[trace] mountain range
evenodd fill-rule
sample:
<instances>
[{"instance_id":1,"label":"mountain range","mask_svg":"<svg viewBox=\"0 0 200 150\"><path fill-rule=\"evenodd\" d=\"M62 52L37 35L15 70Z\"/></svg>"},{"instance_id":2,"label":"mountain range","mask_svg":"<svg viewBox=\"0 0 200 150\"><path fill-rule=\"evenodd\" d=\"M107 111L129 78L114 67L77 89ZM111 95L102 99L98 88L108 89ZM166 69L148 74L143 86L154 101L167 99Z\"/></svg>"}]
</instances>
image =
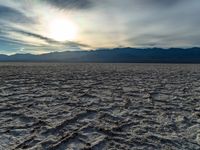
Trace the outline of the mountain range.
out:
<instances>
[{"instance_id":1,"label":"mountain range","mask_svg":"<svg viewBox=\"0 0 200 150\"><path fill-rule=\"evenodd\" d=\"M16 54L8 56L9 55L0 55L0 62L70 62L74 63L82 62L86 62L109 63L200 63L200 48L197 47L184 49L182 48L171 48L167 49L157 48L131 48L127 47L127 48L102 49L98 50L84 51L75 51L53 52L39 55L27 54Z\"/></svg>"}]
</instances>

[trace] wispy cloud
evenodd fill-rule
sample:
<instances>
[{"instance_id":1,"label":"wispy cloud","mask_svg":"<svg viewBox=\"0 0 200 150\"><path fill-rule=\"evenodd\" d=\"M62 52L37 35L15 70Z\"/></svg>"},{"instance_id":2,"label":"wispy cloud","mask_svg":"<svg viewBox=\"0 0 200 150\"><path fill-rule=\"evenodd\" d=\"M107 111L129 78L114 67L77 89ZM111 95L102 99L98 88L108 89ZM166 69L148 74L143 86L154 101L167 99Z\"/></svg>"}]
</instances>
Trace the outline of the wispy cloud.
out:
<instances>
[{"instance_id":1,"label":"wispy cloud","mask_svg":"<svg viewBox=\"0 0 200 150\"><path fill-rule=\"evenodd\" d=\"M6 6L0 5L0 15L1 21L5 22L5 21L21 23L29 23L27 24L33 23L34 20L28 17L23 13L13 8Z\"/></svg>"},{"instance_id":2,"label":"wispy cloud","mask_svg":"<svg viewBox=\"0 0 200 150\"><path fill-rule=\"evenodd\" d=\"M93 1L96 1L94 0L46 0L47 3L49 3L54 6L65 9L67 8L68 9L87 9L92 7L93 5Z\"/></svg>"},{"instance_id":3,"label":"wispy cloud","mask_svg":"<svg viewBox=\"0 0 200 150\"><path fill-rule=\"evenodd\" d=\"M0 53L6 51L14 53L17 52L28 52L35 53L53 51L73 50L108 47L128 46L135 47L152 47L156 46L161 47L185 47L200 46L200 33L199 28L200 24L200 20L198 16L200 13L200 0L122 0L42 0L22 0L18 1L14 0L0 0ZM48 31L48 22L59 16L64 16L71 19L78 27L78 37L73 41L59 42L49 36Z\"/></svg>"},{"instance_id":4,"label":"wispy cloud","mask_svg":"<svg viewBox=\"0 0 200 150\"><path fill-rule=\"evenodd\" d=\"M136 1L133 0L133 3L136 2L138 3L149 7L149 5L156 7L164 7L164 8L173 6L178 4L179 3L184 3L182 2L186 0L134 0Z\"/></svg>"}]
</instances>

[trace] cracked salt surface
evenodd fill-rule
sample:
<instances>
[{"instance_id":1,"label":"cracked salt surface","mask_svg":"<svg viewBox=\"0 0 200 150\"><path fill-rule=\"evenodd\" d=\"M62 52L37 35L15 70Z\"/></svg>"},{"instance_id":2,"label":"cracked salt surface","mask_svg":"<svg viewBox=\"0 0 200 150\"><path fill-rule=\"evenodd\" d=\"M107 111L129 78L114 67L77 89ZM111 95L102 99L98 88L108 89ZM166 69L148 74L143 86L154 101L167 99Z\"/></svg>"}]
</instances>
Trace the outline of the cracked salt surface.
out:
<instances>
[{"instance_id":1,"label":"cracked salt surface","mask_svg":"<svg viewBox=\"0 0 200 150\"><path fill-rule=\"evenodd\" d=\"M194 149L200 150L200 65L179 65L139 64L82 64L24 63L0 63L0 150L6 150L23 149L36 150L45 149L49 150L80 149L92 149L96 150L105 149L147 149L151 150L160 149Z\"/></svg>"}]
</instances>

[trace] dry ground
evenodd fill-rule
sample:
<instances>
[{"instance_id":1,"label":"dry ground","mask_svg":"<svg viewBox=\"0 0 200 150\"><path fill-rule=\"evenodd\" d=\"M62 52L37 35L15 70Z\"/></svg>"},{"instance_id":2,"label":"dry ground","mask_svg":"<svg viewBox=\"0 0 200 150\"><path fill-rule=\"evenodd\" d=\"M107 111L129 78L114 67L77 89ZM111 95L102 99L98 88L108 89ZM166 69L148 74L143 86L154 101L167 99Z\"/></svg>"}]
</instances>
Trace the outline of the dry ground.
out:
<instances>
[{"instance_id":1,"label":"dry ground","mask_svg":"<svg viewBox=\"0 0 200 150\"><path fill-rule=\"evenodd\" d=\"M48 64L32 63L27 64L23 63L0 63L0 150L23 149L37 150L44 149L54 150L75 149L100 149L122 149L126 150L131 149L143 149L147 150L166 149L188 149L194 150L200 149L200 65L180 65L142 64Z\"/></svg>"}]
</instances>

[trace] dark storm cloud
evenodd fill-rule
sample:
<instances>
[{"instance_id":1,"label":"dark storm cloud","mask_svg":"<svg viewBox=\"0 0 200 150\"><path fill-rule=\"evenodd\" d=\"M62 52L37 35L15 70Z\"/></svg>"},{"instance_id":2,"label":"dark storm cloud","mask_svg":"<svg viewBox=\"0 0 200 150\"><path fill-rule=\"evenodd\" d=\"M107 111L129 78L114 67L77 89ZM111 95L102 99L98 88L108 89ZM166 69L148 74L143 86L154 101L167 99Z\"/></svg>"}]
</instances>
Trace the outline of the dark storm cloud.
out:
<instances>
[{"instance_id":1,"label":"dark storm cloud","mask_svg":"<svg viewBox=\"0 0 200 150\"><path fill-rule=\"evenodd\" d=\"M93 6L93 2L92 1L94 0L47 0L45 1L51 4L60 8L64 8L75 9L85 9L89 8Z\"/></svg>"},{"instance_id":2,"label":"dark storm cloud","mask_svg":"<svg viewBox=\"0 0 200 150\"><path fill-rule=\"evenodd\" d=\"M12 22L25 23L33 23L34 21L33 19L28 17L24 14L16 9L6 6L0 5L0 20Z\"/></svg>"}]
</instances>

